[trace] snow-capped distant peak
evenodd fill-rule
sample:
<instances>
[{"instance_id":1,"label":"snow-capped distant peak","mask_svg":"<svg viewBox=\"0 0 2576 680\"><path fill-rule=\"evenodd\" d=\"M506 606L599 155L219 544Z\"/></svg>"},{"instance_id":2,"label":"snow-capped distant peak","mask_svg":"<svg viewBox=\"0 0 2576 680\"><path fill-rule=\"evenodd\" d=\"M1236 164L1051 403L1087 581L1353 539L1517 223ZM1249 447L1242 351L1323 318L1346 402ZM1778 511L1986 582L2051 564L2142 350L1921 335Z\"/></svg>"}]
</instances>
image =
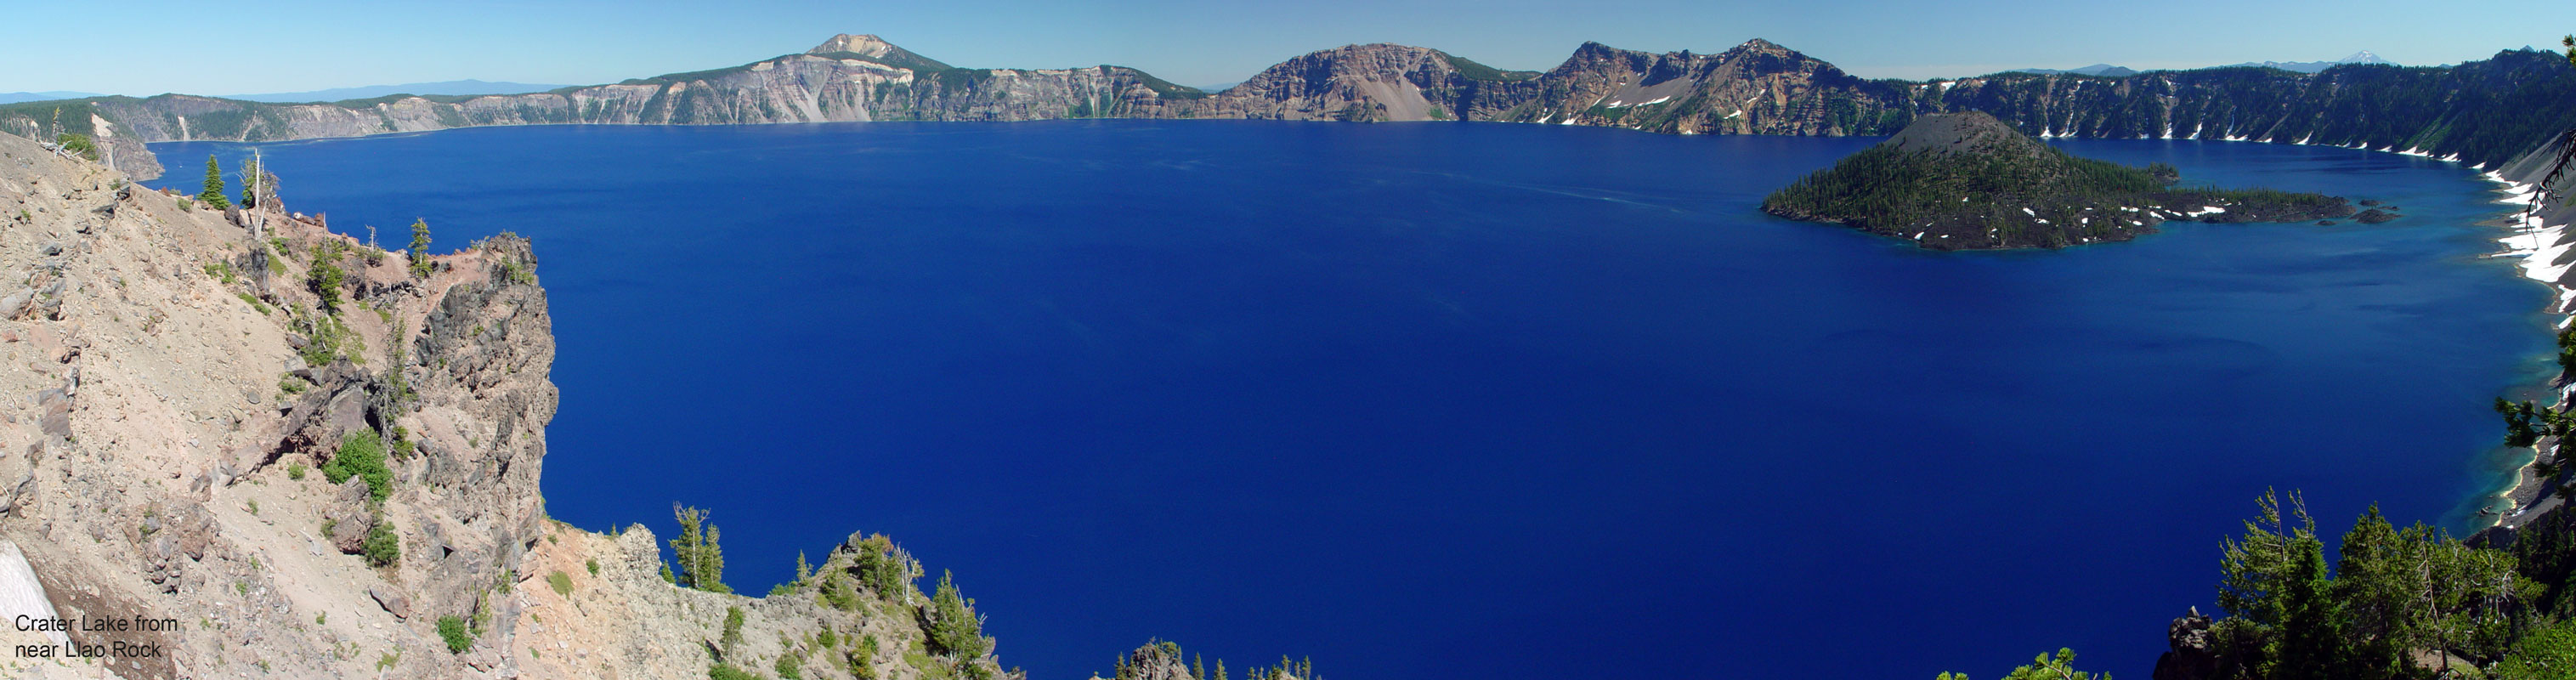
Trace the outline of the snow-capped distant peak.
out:
<instances>
[{"instance_id":1,"label":"snow-capped distant peak","mask_svg":"<svg viewBox=\"0 0 2576 680\"><path fill-rule=\"evenodd\" d=\"M2366 50L2358 52L2336 62L2338 64L2384 64L2389 62Z\"/></svg>"}]
</instances>

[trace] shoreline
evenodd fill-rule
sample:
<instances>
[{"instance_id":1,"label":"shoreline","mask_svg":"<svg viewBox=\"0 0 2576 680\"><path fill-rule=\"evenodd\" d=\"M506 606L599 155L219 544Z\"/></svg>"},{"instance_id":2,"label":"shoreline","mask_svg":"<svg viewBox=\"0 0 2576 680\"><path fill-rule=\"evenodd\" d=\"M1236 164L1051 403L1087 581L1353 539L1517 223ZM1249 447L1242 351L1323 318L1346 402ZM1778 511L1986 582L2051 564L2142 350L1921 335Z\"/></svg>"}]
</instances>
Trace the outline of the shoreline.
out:
<instances>
[{"instance_id":1,"label":"shoreline","mask_svg":"<svg viewBox=\"0 0 2576 680\"><path fill-rule=\"evenodd\" d=\"M2548 216L2534 209L2542 194L2536 185L2505 178L2502 168L2481 171L2477 178L2494 184L2493 192L2501 195L2494 203L2516 207L2516 212L2483 223L2509 228L2511 234L2495 240L2505 248L2489 257L2518 259L2515 266L2521 276L2549 287L2555 299L2542 312L2556 318L2551 328L2563 331L2576 321L2576 289L2565 282L2571 268L2576 268L2576 239L2570 239L2570 223L2549 224ZM2500 500L2508 506L2492 513L2483 507L2478 516L2485 522L2478 532L2499 528L2509 532L2562 504L2556 496L2542 497L2544 490L2534 468L2544 458L2555 460L2561 454L2559 438L2545 437L2533 443L2531 458L2514 469L2512 486L2487 495L2486 506ZM2561 375L2542 385L2555 398L2543 406L2555 408L2568 404L2570 384Z\"/></svg>"}]
</instances>

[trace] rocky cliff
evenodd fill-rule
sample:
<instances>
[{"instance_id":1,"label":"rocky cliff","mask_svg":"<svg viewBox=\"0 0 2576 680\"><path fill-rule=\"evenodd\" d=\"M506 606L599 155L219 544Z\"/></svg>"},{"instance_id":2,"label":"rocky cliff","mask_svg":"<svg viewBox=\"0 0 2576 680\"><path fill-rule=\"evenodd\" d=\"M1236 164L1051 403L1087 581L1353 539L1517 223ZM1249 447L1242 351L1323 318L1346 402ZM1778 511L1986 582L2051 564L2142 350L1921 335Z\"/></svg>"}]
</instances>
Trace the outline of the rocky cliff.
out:
<instances>
[{"instance_id":1,"label":"rocky cliff","mask_svg":"<svg viewBox=\"0 0 2576 680\"><path fill-rule=\"evenodd\" d=\"M0 106L0 130L38 138L65 131L117 130L118 161L142 173L150 155L136 142L191 140L265 141L378 134L489 125L566 124L725 124L897 120L1015 121L1072 118L1228 118L1372 121L1487 121L1609 126L1672 134L1884 135L1922 115L1962 111L1986 112L2042 137L2232 139L2403 151L2495 168L2576 119L2576 70L2550 52L2505 51L2487 60L2431 69L2355 63L2309 74L2257 67L2162 71L2120 77L2019 73L1930 81L1866 80L1786 47L1757 39L1718 53L1646 53L1587 43L1546 72L1500 70L1430 48L1386 44L1354 45L1297 56L1218 94L1175 85L1135 69L1109 65L1054 69L960 69L867 35L844 34L801 52L727 68L522 95L390 97L333 103L272 104L183 95L97 98Z\"/></svg>"},{"instance_id":2,"label":"rocky cliff","mask_svg":"<svg viewBox=\"0 0 2576 680\"><path fill-rule=\"evenodd\" d=\"M14 677L180 677L269 673L310 677L357 673L378 663L407 676L508 668L501 644L511 639L511 601L495 595L544 525L536 481L556 392L545 376L553 348L542 290L502 273L534 261L523 241L502 237L435 260L429 276L412 276L402 254L380 254L273 205L218 211L136 186L103 166L49 154L14 136L0 139L0 261L11 293L0 301L0 353L16 369L0 375L0 391L16 396L0 421L0 538L21 553L56 613L68 619L175 620L168 631L72 631L70 643L153 646L156 654L100 659L7 656ZM439 616L481 621L488 644L466 655L428 654ZM377 457L372 472L331 480L366 454ZM355 453L350 443L364 436L374 449Z\"/></svg>"},{"instance_id":3,"label":"rocky cliff","mask_svg":"<svg viewBox=\"0 0 2576 680\"><path fill-rule=\"evenodd\" d=\"M539 483L558 392L547 376L555 348L538 259L527 240L504 234L443 255L378 250L283 207L272 190L256 192L254 205L218 210L134 185L126 175L12 135L0 135L0 362L0 514L0 622L0 676L15 678L401 677L704 678L717 666L809 678L895 680L1008 678L969 603L920 589L928 570L885 537L854 535L806 573L763 598L682 588L667 580L659 539L640 525L603 535L547 520Z\"/></svg>"}]
</instances>

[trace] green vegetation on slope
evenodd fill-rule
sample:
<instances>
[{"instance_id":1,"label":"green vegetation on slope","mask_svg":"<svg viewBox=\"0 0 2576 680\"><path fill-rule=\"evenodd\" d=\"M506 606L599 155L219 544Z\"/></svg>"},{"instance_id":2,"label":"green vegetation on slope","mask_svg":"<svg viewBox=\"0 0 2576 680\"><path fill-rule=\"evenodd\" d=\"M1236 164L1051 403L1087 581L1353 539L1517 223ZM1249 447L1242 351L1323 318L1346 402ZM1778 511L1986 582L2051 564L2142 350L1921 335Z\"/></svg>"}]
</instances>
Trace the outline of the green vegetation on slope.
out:
<instances>
[{"instance_id":1,"label":"green vegetation on slope","mask_svg":"<svg viewBox=\"0 0 2576 680\"><path fill-rule=\"evenodd\" d=\"M2245 523L2244 535L2224 541L2218 597L2224 617L2181 621L2205 629L2206 647L2174 650L2159 666L2158 677L2246 680L2431 680L2435 678L2565 679L2576 660L2576 550L2576 518L2557 512L2522 529L2509 549L2471 543L2422 524L2398 529L2370 507L2341 538L2335 561L2326 559L2325 541L2295 492L2284 502L2269 492L2258 498L2258 517ZM2071 652L2053 660L2045 655L2007 678L2072 677ZM1944 673L1941 680L1957 680L1966 676Z\"/></svg>"},{"instance_id":2,"label":"green vegetation on slope","mask_svg":"<svg viewBox=\"0 0 2576 680\"><path fill-rule=\"evenodd\" d=\"M2073 666L2075 655L2071 649L2062 649L2054 655L2044 653L2037 656L2031 664L2018 667L2007 675L2003 680L2110 680L2110 675L2089 673L2075 670ZM1970 680L1968 674L1944 672L1937 676L1937 680Z\"/></svg>"},{"instance_id":3,"label":"green vegetation on slope","mask_svg":"<svg viewBox=\"0 0 2576 680\"><path fill-rule=\"evenodd\" d=\"M341 484L353 476L367 481L371 503L381 505L391 491L392 477L386 461L386 453L380 438L374 430L362 429L345 435L336 453L321 465L321 470L330 484Z\"/></svg>"},{"instance_id":4,"label":"green vegetation on slope","mask_svg":"<svg viewBox=\"0 0 2576 680\"><path fill-rule=\"evenodd\" d=\"M1540 77L1542 73L1533 71L1507 71L1443 52L1438 53L1455 69L1459 76L1473 81L1510 82L1528 80Z\"/></svg>"},{"instance_id":5,"label":"green vegetation on slope","mask_svg":"<svg viewBox=\"0 0 2576 680\"><path fill-rule=\"evenodd\" d=\"M1122 69L1133 74L1149 89L1156 93L1158 97L1165 99L1200 99L1208 97L1210 93L1195 88L1172 83L1133 68L1104 66L1104 69L1113 68Z\"/></svg>"}]
</instances>

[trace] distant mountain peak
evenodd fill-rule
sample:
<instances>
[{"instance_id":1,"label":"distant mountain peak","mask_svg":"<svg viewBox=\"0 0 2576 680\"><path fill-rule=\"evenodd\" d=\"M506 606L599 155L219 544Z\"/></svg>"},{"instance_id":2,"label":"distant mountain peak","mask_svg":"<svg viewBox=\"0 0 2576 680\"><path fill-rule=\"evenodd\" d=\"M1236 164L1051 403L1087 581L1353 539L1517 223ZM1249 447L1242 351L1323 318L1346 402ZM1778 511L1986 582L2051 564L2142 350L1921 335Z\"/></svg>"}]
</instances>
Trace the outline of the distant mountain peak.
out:
<instances>
[{"instance_id":1,"label":"distant mountain peak","mask_svg":"<svg viewBox=\"0 0 2576 680\"><path fill-rule=\"evenodd\" d=\"M2383 64L2390 63L2371 52L2364 49L2334 63L2341 64Z\"/></svg>"},{"instance_id":2,"label":"distant mountain peak","mask_svg":"<svg viewBox=\"0 0 2576 680\"><path fill-rule=\"evenodd\" d=\"M882 64L921 72L942 71L952 68L950 65L928 58L895 45L874 34L838 34L804 53L810 55L853 55Z\"/></svg>"},{"instance_id":3,"label":"distant mountain peak","mask_svg":"<svg viewBox=\"0 0 2576 680\"><path fill-rule=\"evenodd\" d=\"M823 54L841 52L860 54L871 57L882 57L902 49L873 34L838 34L806 52L808 54Z\"/></svg>"}]
</instances>

